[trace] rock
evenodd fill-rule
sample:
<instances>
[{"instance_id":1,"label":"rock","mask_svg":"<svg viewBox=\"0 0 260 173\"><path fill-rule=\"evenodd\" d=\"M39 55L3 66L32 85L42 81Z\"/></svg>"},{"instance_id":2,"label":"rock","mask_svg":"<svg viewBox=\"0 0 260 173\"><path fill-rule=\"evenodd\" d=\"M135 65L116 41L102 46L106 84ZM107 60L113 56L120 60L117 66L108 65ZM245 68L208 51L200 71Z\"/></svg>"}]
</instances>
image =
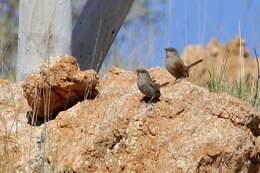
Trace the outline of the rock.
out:
<instances>
[{"instance_id":1,"label":"rock","mask_svg":"<svg viewBox=\"0 0 260 173\"><path fill-rule=\"evenodd\" d=\"M20 140L19 136L16 135L21 132L22 133L26 132L29 127L25 113L31 110L26 100L23 95L23 92L21 87L21 83L12 83L8 81L4 80L0 80L0 161L1 159L0 166L0 172L16 172L16 163L20 162L22 145L20 144L24 144L29 141ZM21 135L22 139L25 135ZM28 131L27 135L30 133Z\"/></svg>"},{"instance_id":2,"label":"rock","mask_svg":"<svg viewBox=\"0 0 260 173\"><path fill-rule=\"evenodd\" d=\"M99 88L100 94L93 100L86 100L79 102L68 110L59 113L56 118L40 126L30 126L23 121L17 121L18 127L16 132L9 135L13 141L12 146L17 146L16 150L17 156L12 162L12 167L21 172L100 172L184 172L188 173L199 172L257 172L259 168L259 124L260 113L256 112L250 105L228 95L212 93L205 89L184 80L173 85L174 78L165 70L159 68L149 69L152 76L160 83L171 82L162 88L160 101L153 104L148 104L139 101L143 98L136 85L136 73L114 68L101 79ZM27 109L23 112L16 117L25 117ZM8 152L12 154L16 152L8 148ZM253 124L258 123L257 129ZM23 97L21 93L18 93L19 97ZM14 105L13 112L17 109ZM8 118L6 122L12 121ZM5 128L10 129L11 125ZM12 98L8 96L7 100Z\"/></svg>"},{"instance_id":3,"label":"rock","mask_svg":"<svg viewBox=\"0 0 260 173\"><path fill-rule=\"evenodd\" d=\"M255 147L251 153L251 156L250 156L254 162L254 165L258 165L259 166L254 168L256 169L251 171L253 172L257 172L258 171L259 173L260 169L259 171L260 167L260 136L258 136L257 138L256 136L254 143L255 143Z\"/></svg>"},{"instance_id":4,"label":"rock","mask_svg":"<svg viewBox=\"0 0 260 173\"><path fill-rule=\"evenodd\" d=\"M224 44L220 43L217 39L213 39L208 45L207 47L192 45L186 47L183 52L182 57L184 60L185 64L189 64L199 59L204 59L204 62L191 69L190 74L190 80L198 84L204 84L210 81L210 77L209 72L211 72L213 78L218 78L220 73L225 65L225 69L224 74L228 81L232 82L236 82L240 80L240 73L244 75L244 79L250 82L255 80L257 76L257 67L255 59L251 57L250 52L247 48L244 40L241 41L242 48L241 54L242 52L242 59L240 56L240 40L238 37L228 42L230 43Z\"/></svg>"},{"instance_id":5,"label":"rock","mask_svg":"<svg viewBox=\"0 0 260 173\"><path fill-rule=\"evenodd\" d=\"M61 111L65 110L87 97L93 98L97 93L96 87L98 83L98 79L94 70L80 71L79 66L76 61L75 57L65 56L67 57L54 58L40 66L36 73L29 75L26 79L23 85L23 90L29 104L32 108L33 113L34 113L39 117L54 117Z\"/></svg>"}]
</instances>

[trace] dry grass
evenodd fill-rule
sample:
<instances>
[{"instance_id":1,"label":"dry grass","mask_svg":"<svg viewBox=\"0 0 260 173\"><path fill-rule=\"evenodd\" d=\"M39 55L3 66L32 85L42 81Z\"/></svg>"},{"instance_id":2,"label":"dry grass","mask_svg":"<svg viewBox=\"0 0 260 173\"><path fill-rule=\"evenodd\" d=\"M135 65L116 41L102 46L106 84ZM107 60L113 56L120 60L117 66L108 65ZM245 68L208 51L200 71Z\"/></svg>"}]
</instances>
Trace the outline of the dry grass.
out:
<instances>
[{"instance_id":1,"label":"dry grass","mask_svg":"<svg viewBox=\"0 0 260 173\"><path fill-rule=\"evenodd\" d=\"M210 81L203 85L208 88L211 92L224 92L228 93L233 96L241 99L249 103L259 111L260 109L260 102L258 93L259 91L259 65L257 55L255 50L256 62L258 66L258 71L256 71L255 79L251 80L240 76L240 77L237 81L231 82L228 79L227 73L226 72L228 57L229 57L228 52L223 63L221 66L220 70L218 72L213 66L209 71ZM243 72L243 69L239 70ZM243 66L240 67L243 68Z\"/></svg>"},{"instance_id":2,"label":"dry grass","mask_svg":"<svg viewBox=\"0 0 260 173\"><path fill-rule=\"evenodd\" d=\"M227 69L226 63L228 60L228 55L227 53L225 60L222 65L220 71L216 71L213 67L209 72L210 77L210 81L204 85L211 91L214 92L226 92L234 96L244 100L248 102L258 110L260 110L259 90L258 90L260 73L258 68L257 74L255 79L251 81L252 80L245 79L243 75L244 68L243 61L243 57L241 56L241 71L240 79L236 82L231 83L227 80L226 71L226 67ZM16 157L11 150L12 144L12 140L10 136L0 136L0 142L2 146L0 149L0 172L3 173L15 172L15 161ZM44 101L47 106L45 109L44 121L49 121L50 93L51 88L49 88L49 91L44 91L47 93L44 93L46 97ZM46 141L47 125L45 122L42 134L46 137L42 144L43 146L41 154L44 159L45 157L47 149L48 151L48 146L46 146L47 142ZM11 80L15 80L15 71L11 70L6 70L5 73L0 73L0 78L3 78ZM37 112L37 102L38 98L35 98L35 106L33 109L32 117L33 115L33 121L35 121L37 117L35 113ZM44 172L45 169L44 160L41 165L41 170ZM122 61L117 63L122 65L123 58L117 59L115 60ZM100 65L101 58L100 57L97 67ZM142 66L139 62L134 66ZM152 47L150 42L145 43L151 47ZM4 134L11 134L7 130ZM96 47L97 43L96 42L94 54L96 53ZM256 59L258 66L259 67L258 59ZM150 54L153 54L154 50L152 50ZM30 158L32 153L28 153ZM5 115L0 114L1 118ZM100 26L102 25L102 21L100 21ZM136 51L133 51L133 57ZM257 54L255 50L255 55L257 58ZM2 52L1 54L0 61L3 54ZM138 67L132 67L133 70ZM99 34L96 39L98 41ZM204 34L202 39L204 41ZM241 51L241 55L244 54ZM126 64L127 67L130 64ZM2 120L3 125L5 125ZM129 63L129 61L125 62ZM88 93L88 91L85 92Z\"/></svg>"}]
</instances>

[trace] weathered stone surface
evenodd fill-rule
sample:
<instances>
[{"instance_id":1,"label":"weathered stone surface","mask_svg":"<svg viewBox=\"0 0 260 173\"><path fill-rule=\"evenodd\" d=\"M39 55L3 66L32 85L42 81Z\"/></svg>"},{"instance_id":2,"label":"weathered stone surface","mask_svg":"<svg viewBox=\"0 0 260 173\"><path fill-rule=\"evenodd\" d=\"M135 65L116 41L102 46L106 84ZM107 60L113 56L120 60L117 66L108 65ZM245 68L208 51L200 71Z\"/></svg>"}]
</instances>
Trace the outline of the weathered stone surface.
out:
<instances>
[{"instance_id":1,"label":"weathered stone surface","mask_svg":"<svg viewBox=\"0 0 260 173\"><path fill-rule=\"evenodd\" d=\"M197 172L259 172L259 135L259 123L256 129L252 122L259 122L260 114L247 104L226 94L215 94L184 80L173 85L174 78L165 70L156 68L150 70L151 74L160 83L171 82L161 89L161 97L159 101L151 105L140 101L142 96L136 85L136 74L118 69L113 69L102 78L99 88L100 93L98 97L93 100L85 100L77 104L66 111L60 112L55 119L37 127L31 126L19 120L16 133L11 133L13 145L17 147L17 156L13 166L19 172L120 172L186 172L190 173ZM18 119L25 116L27 110L23 110L23 113L17 115ZM12 106L14 112L18 107ZM9 124L5 129L11 129ZM8 118L5 122L13 121ZM15 152L9 149L10 154ZM12 98L7 96L7 100Z\"/></svg>"},{"instance_id":2,"label":"weathered stone surface","mask_svg":"<svg viewBox=\"0 0 260 173\"><path fill-rule=\"evenodd\" d=\"M32 74L27 77L23 85L24 92L29 104L38 117L42 117L46 116L51 117L55 116L59 112L65 110L78 102L83 100L85 96L88 97L93 97L96 93L96 86L98 82L98 79L94 70L80 71L79 67L75 58L68 56L67 57L63 57L52 59L41 66L38 70L38 72Z\"/></svg>"},{"instance_id":3,"label":"weathered stone surface","mask_svg":"<svg viewBox=\"0 0 260 173\"><path fill-rule=\"evenodd\" d=\"M22 156L21 152L22 146L29 142L29 138L28 141L21 140L26 134L21 135L21 139L19 134L28 132L26 135L30 134L27 130L29 129L29 124L28 126L25 112L27 112L31 110L26 100L23 95L23 92L21 87L21 83L17 83L15 84L5 80L0 80L0 172L6 172L8 173L15 172L16 168L16 163L20 160Z\"/></svg>"},{"instance_id":4,"label":"weathered stone surface","mask_svg":"<svg viewBox=\"0 0 260 173\"><path fill-rule=\"evenodd\" d=\"M209 71L210 71L213 77L220 76L221 72L225 66L224 74L230 82L239 81L240 79L240 74L244 75L244 79L250 81L255 81L257 74L257 67L255 59L251 56L249 51L246 47L245 43L242 39L240 47L240 40L238 37L225 44L221 44L218 40L214 39L205 47L194 45L187 46L184 50L182 54L182 58L184 59L185 64L189 64L199 59L204 59L204 62L191 69L190 80L198 84L203 84L210 80ZM240 49L241 51L241 57L240 54Z\"/></svg>"}]
</instances>

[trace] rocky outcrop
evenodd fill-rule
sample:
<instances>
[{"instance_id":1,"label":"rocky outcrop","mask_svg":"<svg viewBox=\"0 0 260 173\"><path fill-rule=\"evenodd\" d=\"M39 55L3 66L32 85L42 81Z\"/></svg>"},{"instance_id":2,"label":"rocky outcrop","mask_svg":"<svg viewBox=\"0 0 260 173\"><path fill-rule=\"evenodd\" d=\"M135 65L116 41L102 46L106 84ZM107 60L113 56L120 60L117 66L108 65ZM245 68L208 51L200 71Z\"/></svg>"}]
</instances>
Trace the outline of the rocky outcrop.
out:
<instances>
[{"instance_id":1,"label":"rocky outcrop","mask_svg":"<svg viewBox=\"0 0 260 173\"><path fill-rule=\"evenodd\" d=\"M29 104L32 108L32 112L38 116L36 117L48 117L50 118L55 116L61 111L65 110L73 105L79 101L81 101L85 98L93 98L97 93L96 87L98 82L98 79L94 70L80 71L78 63L74 57L66 56L68 57L56 57L47 62L40 66L36 73L29 75L26 79L23 85L24 94Z\"/></svg>"},{"instance_id":2,"label":"rocky outcrop","mask_svg":"<svg viewBox=\"0 0 260 173\"><path fill-rule=\"evenodd\" d=\"M22 87L20 82L15 84L5 80L0 80L0 161L1 159L0 166L0 172L6 172L8 173L15 172L17 168L16 165L20 160L22 156L21 150L23 149L22 145L28 144L29 140L25 143L25 141L21 140L17 136L18 134L25 133L29 134L29 127L31 127L27 124L26 113L31 110L26 100L23 95ZM21 139L23 139L25 135L21 135Z\"/></svg>"},{"instance_id":3,"label":"rocky outcrop","mask_svg":"<svg viewBox=\"0 0 260 173\"><path fill-rule=\"evenodd\" d=\"M26 100L22 96L20 86L13 84L0 84L1 99L10 100L15 99L3 91L8 90L10 95L16 93L18 101L14 101L8 106L0 102L4 111L1 122L5 122L5 131L1 131L0 141L3 141L3 135L8 136L10 140L5 139L5 153L14 156L9 169L14 169L18 172L127 172L186 172L190 173L197 172L259 172L259 129L259 122L260 114L247 104L226 94L215 94L184 80L173 85L174 79L168 72L159 68L149 70L152 76L160 83L171 82L160 90L162 95L158 102L151 104L139 101L143 98L136 85L136 74L119 69L113 69L104 76L100 83L99 90L100 94L93 100L86 100L79 102L68 110L59 113L55 119L39 126L31 126L27 124L25 119L27 108L18 111L19 105L26 105ZM15 122L15 129L11 122ZM7 111L12 109L12 113Z\"/></svg>"},{"instance_id":4,"label":"rocky outcrop","mask_svg":"<svg viewBox=\"0 0 260 173\"><path fill-rule=\"evenodd\" d=\"M228 78L226 79L230 82L240 81L240 76L244 78L244 80L250 82L248 83L254 82L257 76L257 68L256 59L252 58L249 51L246 47L244 39L240 43L240 38L236 38L225 44L220 43L217 39L213 39L208 45L207 47L192 45L186 47L183 52L182 57L184 60L185 64L189 64L201 58L204 59L204 62L197 66L191 69L190 80L198 84L204 84L210 80L210 72L211 74L211 78L219 78L220 75L223 74L223 78Z\"/></svg>"}]
</instances>

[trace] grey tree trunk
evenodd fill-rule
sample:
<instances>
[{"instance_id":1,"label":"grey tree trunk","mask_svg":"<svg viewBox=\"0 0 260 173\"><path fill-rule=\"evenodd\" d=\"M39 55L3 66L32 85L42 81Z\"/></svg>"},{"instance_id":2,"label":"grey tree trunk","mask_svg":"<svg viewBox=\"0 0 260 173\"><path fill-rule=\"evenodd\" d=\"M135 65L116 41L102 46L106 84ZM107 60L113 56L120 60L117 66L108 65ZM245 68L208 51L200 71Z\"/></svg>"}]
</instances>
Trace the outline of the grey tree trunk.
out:
<instances>
[{"instance_id":1,"label":"grey tree trunk","mask_svg":"<svg viewBox=\"0 0 260 173\"><path fill-rule=\"evenodd\" d=\"M27 74L31 72L37 68L45 59L51 56L56 56L60 55L71 54L71 46L70 48L71 40L72 27L71 14L71 4L70 0L20 0L19 19L18 51L16 73L16 80L23 80Z\"/></svg>"},{"instance_id":2,"label":"grey tree trunk","mask_svg":"<svg viewBox=\"0 0 260 173\"><path fill-rule=\"evenodd\" d=\"M18 55L17 57L16 78L18 80L23 80L26 76L26 75L34 70L47 58L51 56L58 56L67 54L71 54L71 48L72 50L72 55L78 58L79 63L82 69L94 69L99 70L104 59L131 6L134 0L87 0L87 1L77 22L72 32L71 0L20 0L19 21Z\"/></svg>"},{"instance_id":3,"label":"grey tree trunk","mask_svg":"<svg viewBox=\"0 0 260 173\"><path fill-rule=\"evenodd\" d=\"M88 0L73 30L72 37L72 55L78 58L81 69L92 69L99 70L104 59L114 39L131 7L134 0Z\"/></svg>"}]
</instances>

